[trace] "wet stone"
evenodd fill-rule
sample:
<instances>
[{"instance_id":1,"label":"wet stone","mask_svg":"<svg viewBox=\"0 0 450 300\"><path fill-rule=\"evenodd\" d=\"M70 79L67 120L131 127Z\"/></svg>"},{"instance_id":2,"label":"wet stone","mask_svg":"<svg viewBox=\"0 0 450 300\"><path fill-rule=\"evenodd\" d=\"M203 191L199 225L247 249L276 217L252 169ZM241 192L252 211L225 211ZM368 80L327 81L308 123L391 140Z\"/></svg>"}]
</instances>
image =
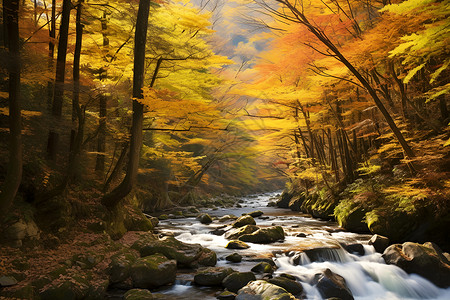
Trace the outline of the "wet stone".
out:
<instances>
[{"instance_id":1,"label":"wet stone","mask_svg":"<svg viewBox=\"0 0 450 300\"><path fill-rule=\"evenodd\" d=\"M242 256L236 252L231 254L226 257L226 260L234 263L238 263L242 261Z\"/></svg>"},{"instance_id":2,"label":"wet stone","mask_svg":"<svg viewBox=\"0 0 450 300\"><path fill-rule=\"evenodd\" d=\"M226 248L231 249L246 249L250 248L250 246L244 242L237 240L230 240L226 246Z\"/></svg>"}]
</instances>

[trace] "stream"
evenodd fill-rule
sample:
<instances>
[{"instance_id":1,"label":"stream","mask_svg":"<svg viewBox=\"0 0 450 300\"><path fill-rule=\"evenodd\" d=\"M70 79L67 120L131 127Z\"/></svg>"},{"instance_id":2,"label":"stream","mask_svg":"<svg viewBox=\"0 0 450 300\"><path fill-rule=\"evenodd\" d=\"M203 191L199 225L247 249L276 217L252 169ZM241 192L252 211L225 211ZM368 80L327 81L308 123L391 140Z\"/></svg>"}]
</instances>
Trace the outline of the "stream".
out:
<instances>
[{"instance_id":1,"label":"stream","mask_svg":"<svg viewBox=\"0 0 450 300\"><path fill-rule=\"evenodd\" d=\"M306 295L304 299L323 299L317 289L309 283L316 274L327 268L345 278L347 284L355 299L362 300L387 299L450 299L450 289L440 289L427 280L415 274L408 274L398 267L386 264L380 253L376 253L373 247L367 243L371 235L354 233L342 231L335 222L321 221L299 212L267 206L269 201L273 201L277 193L266 193L241 198L241 207L210 209L202 211L218 219L209 225L202 224L195 218L172 219L161 221L158 227L160 234L174 234L178 240L188 243L197 243L216 252L218 259L217 266L225 266L241 272L247 272L262 259L269 258L275 262L277 269L273 275L285 273L295 276L302 284ZM216 235L209 232L228 223L219 222L219 218L231 214L239 217L244 213L248 213L259 209L265 214L254 219L258 226L268 226L279 225L283 227L286 236L284 241L270 244L257 244L249 243L250 249L238 250L224 248L228 242L223 235ZM175 285L156 291L171 299L216 299L215 294L222 289L196 286L192 282L195 270L179 270ZM363 244L364 254L348 253L339 244L356 244ZM235 251L244 257L240 263L231 263L224 258ZM320 248L310 257L302 251Z\"/></svg>"}]
</instances>

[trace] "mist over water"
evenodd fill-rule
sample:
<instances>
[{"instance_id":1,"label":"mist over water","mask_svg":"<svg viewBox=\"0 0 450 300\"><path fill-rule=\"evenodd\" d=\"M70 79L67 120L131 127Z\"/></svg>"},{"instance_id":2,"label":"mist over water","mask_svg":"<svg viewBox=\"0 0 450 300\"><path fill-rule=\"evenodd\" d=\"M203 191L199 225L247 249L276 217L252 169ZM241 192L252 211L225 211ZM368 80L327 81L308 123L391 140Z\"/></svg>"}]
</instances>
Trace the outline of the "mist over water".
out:
<instances>
[{"instance_id":1,"label":"mist over water","mask_svg":"<svg viewBox=\"0 0 450 300\"><path fill-rule=\"evenodd\" d=\"M323 299L314 285L314 276L327 268L344 278L355 299L359 300L418 299L429 299L446 300L450 299L450 288L444 289L439 288L427 280L415 274L408 274L396 266L386 264L380 253L376 253L373 247L367 244L371 236L341 231L336 223L317 220L303 214L285 209L267 207L268 202L275 197L276 193L268 193L243 198L242 208L230 208L204 211L212 216L219 217L229 214L239 216L243 213L248 213L255 210L260 210L264 212L263 218L255 218L258 226L269 226L278 225L283 226L286 236L285 241L269 244L257 244L249 243L250 249L238 250L224 248L228 241L223 235L219 236L209 233L214 229L225 225L216 221L209 225L202 224L194 218L173 219L160 222L160 232L173 232L178 240L189 243L196 243L215 251L218 257L218 266L226 266L242 272L248 271L257 264L258 258L272 258L278 268L273 275L285 273L295 276L302 284L306 295L303 299L318 300ZM160 291L174 299L216 299L214 295L219 289L198 287L191 284L189 280L178 280L177 284L168 289ZM363 244L364 255L350 254L339 245L346 244L358 243ZM236 251L243 256L242 262L237 264L226 261L224 257ZM192 278L195 271L190 274L182 274L180 278ZM307 237L296 237L300 233L304 233Z\"/></svg>"}]
</instances>

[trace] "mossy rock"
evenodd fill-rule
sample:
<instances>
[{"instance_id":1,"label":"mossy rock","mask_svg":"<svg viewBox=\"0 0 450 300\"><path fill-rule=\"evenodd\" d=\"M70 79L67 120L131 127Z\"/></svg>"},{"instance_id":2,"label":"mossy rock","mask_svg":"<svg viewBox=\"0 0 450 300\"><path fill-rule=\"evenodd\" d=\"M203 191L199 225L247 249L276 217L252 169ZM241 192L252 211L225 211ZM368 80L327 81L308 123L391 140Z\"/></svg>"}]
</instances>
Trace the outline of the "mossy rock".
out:
<instances>
[{"instance_id":1,"label":"mossy rock","mask_svg":"<svg viewBox=\"0 0 450 300\"><path fill-rule=\"evenodd\" d=\"M256 243L261 244L272 243L277 241L284 240L284 231L282 227L280 226L272 226L274 227L262 228L261 228L254 232L250 234L246 234L239 237L240 241Z\"/></svg>"},{"instance_id":2,"label":"mossy rock","mask_svg":"<svg viewBox=\"0 0 450 300\"><path fill-rule=\"evenodd\" d=\"M125 216L124 220L124 224L125 228L129 231L149 231L153 230L155 226L151 219L145 216L141 210L135 207L129 207Z\"/></svg>"},{"instance_id":3,"label":"mossy rock","mask_svg":"<svg viewBox=\"0 0 450 300\"><path fill-rule=\"evenodd\" d=\"M147 289L148 288L154 288L165 285L171 283L175 282L177 268L176 261L168 258L161 254L156 254L144 257L143 257L136 260L130 268L130 272L134 287Z\"/></svg>"},{"instance_id":4,"label":"mossy rock","mask_svg":"<svg viewBox=\"0 0 450 300\"><path fill-rule=\"evenodd\" d=\"M158 240L151 240L147 243L142 243L142 241L138 241L133 244L132 248L138 250L143 257L157 253L160 253L171 259L175 259L179 265L187 267L208 266L214 266L217 261L217 257L214 251L205 248L198 244L192 244L184 243L170 236L166 236Z\"/></svg>"},{"instance_id":5,"label":"mossy rock","mask_svg":"<svg viewBox=\"0 0 450 300\"><path fill-rule=\"evenodd\" d=\"M256 222L252 216L248 215L244 215L240 217L232 224L232 227L237 228L242 227L246 225L256 225Z\"/></svg>"},{"instance_id":6,"label":"mossy rock","mask_svg":"<svg viewBox=\"0 0 450 300\"><path fill-rule=\"evenodd\" d=\"M222 282L224 278L234 272L235 271L231 268L219 267L208 267L210 268L203 269L198 272L197 273L194 277L194 282L199 285L204 286L214 286L221 285Z\"/></svg>"},{"instance_id":7,"label":"mossy rock","mask_svg":"<svg viewBox=\"0 0 450 300\"><path fill-rule=\"evenodd\" d=\"M222 282L222 286L229 290L230 291L236 293L240 289L246 285L247 283L256 279L255 275L251 272L235 272L225 277L223 281Z\"/></svg>"},{"instance_id":8,"label":"mossy rock","mask_svg":"<svg viewBox=\"0 0 450 300\"><path fill-rule=\"evenodd\" d=\"M130 277L130 269L134 262L138 259L138 255L134 252L130 251L126 251L121 253L116 254L111 257L111 262L107 268L107 272L109 275L109 279L111 283L118 283L123 282Z\"/></svg>"},{"instance_id":9,"label":"mossy rock","mask_svg":"<svg viewBox=\"0 0 450 300\"><path fill-rule=\"evenodd\" d=\"M123 297L124 300L150 300L154 299L153 295L152 294L149 290L145 289L131 289L126 292Z\"/></svg>"},{"instance_id":10,"label":"mossy rock","mask_svg":"<svg viewBox=\"0 0 450 300\"><path fill-rule=\"evenodd\" d=\"M290 279L284 276L277 276L279 277L275 277L268 280L269 283L274 284L283 288L290 293L294 295L298 295L302 293L303 291L303 287L300 283L295 281L295 279Z\"/></svg>"},{"instance_id":11,"label":"mossy rock","mask_svg":"<svg viewBox=\"0 0 450 300\"><path fill-rule=\"evenodd\" d=\"M267 273L272 274L274 271L274 269L271 264L270 264L266 262L260 262L251 269L252 272L259 273Z\"/></svg>"},{"instance_id":12,"label":"mossy rock","mask_svg":"<svg viewBox=\"0 0 450 300\"><path fill-rule=\"evenodd\" d=\"M281 300L293 300L296 298L283 288L279 286L270 283L263 280L257 280L251 282L239 290L236 300L253 299Z\"/></svg>"},{"instance_id":13,"label":"mossy rock","mask_svg":"<svg viewBox=\"0 0 450 300\"><path fill-rule=\"evenodd\" d=\"M225 248L232 249L246 249L250 248L250 246L244 242L239 240L233 240L229 241L225 247Z\"/></svg>"},{"instance_id":14,"label":"mossy rock","mask_svg":"<svg viewBox=\"0 0 450 300\"><path fill-rule=\"evenodd\" d=\"M227 239L231 239L232 240L237 239L243 235L248 234L250 234L258 230L259 228L258 226L254 225L245 225L245 226L238 228L234 228L225 233L224 237Z\"/></svg>"}]
</instances>

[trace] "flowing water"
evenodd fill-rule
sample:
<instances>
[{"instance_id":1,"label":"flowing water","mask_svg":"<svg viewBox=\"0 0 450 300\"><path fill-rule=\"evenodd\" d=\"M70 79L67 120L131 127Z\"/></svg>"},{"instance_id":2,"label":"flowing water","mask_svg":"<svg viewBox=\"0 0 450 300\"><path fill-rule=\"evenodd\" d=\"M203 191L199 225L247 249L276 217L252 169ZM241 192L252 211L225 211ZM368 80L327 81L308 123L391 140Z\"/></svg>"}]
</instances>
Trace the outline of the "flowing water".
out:
<instances>
[{"instance_id":1,"label":"flowing water","mask_svg":"<svg viewBox=\"0 0 450 300\"><path fill-rule=\"evenodd\" d=\"M269 258L275 262L277 269L273 275L285 273L295 276L302 284L306 294L303 299L323 299L312 283L315 274L319 273L327 268L344 278L355 299L359 300L392 299L433 299L446 300L450 299L450 289L440 289L427 280L415 274L408 274L398 267L385 264L381 254L375 252L374 248L366 243L372 235L357 234L343 231L333 222L320 221L303 214L285 209L267 207L268 202L275 197L276 193L268 193L242 198L241 207L203 211L217 218L231 214L236 216L256 210L260 210L264 212L262 216L255 219L258 226L268 226L279 225L283 227L286 237L284 241L270 244L259 244L247 243L252 247L244 250L225 249L228 240L222 235L210 234L212 230L223 227L225 223L221 223L217 220L208 225L202 224L194 218L172 219L160 222L159 229L161 233L173 233L177 239L189 243L197 243L216 252L218 259L217 266L223 266L230 267L237 271L248 271L257 264L258 260ZM178 274L176 284L171 287L157 291L172 299L215 299L215 293L220 289L199 287L192 284L192 280L195 273L191 270L182 270ZM339 245L353 243L363 244L364 254L349 253ZM226 256L236 251L244 257L241 263L231 263L225 260Z\"/></svg>"}]
</instances>

